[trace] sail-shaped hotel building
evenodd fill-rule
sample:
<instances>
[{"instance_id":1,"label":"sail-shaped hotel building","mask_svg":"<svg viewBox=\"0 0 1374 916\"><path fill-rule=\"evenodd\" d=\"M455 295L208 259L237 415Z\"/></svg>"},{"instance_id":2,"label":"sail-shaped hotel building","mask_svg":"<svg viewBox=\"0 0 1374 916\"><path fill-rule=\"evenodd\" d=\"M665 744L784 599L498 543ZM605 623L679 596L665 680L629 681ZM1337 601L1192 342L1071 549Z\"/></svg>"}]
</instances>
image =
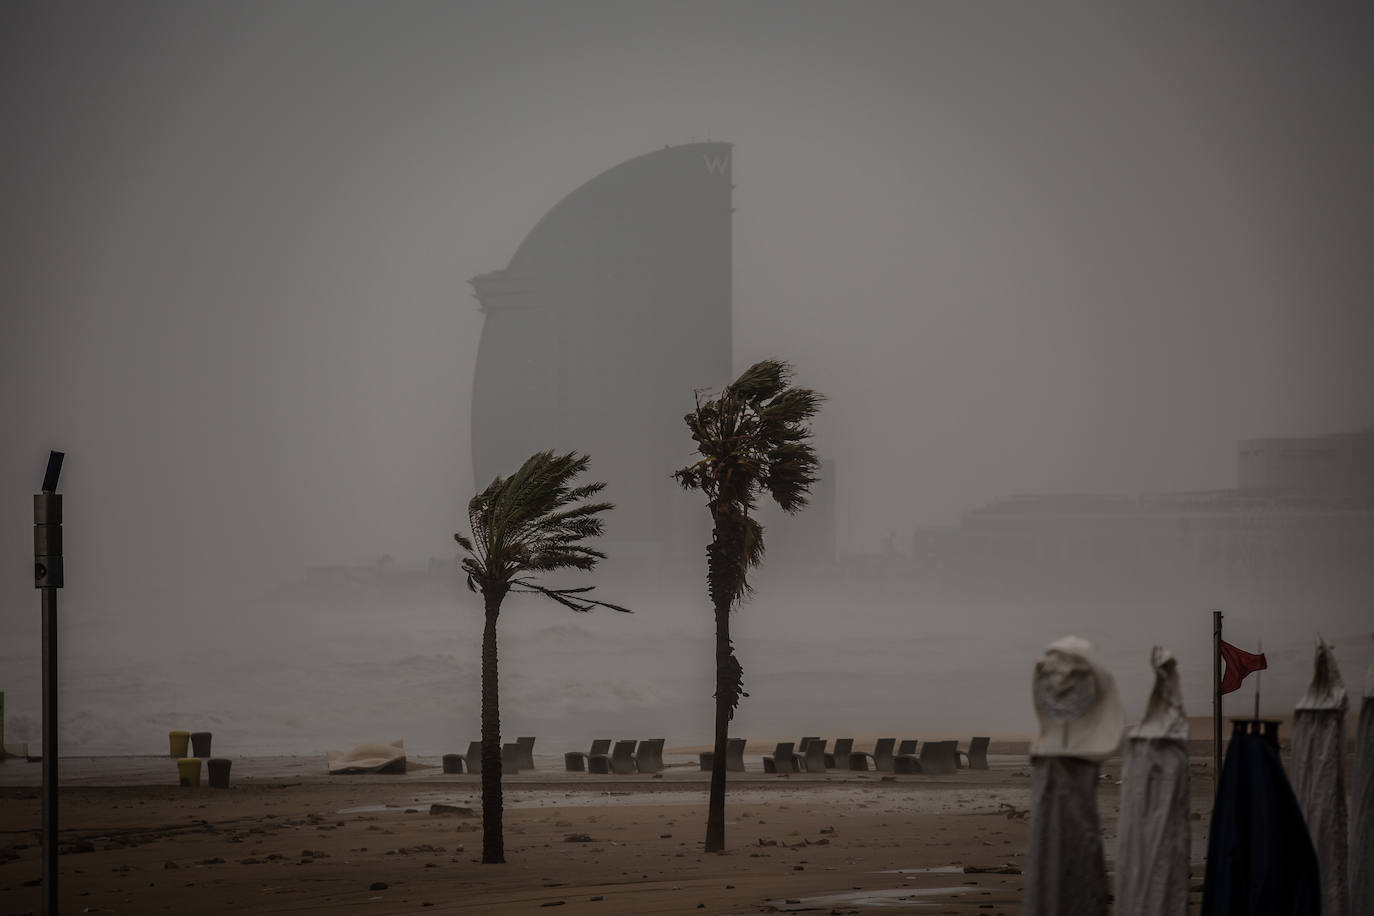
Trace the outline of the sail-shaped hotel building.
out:
<instances>
[{"instance_id":1,"label":"sail-shaped hotel building","mask_svg":"<svg viewBox=\"0 0 1374 916\"><path fill-rule=\"evenodd\" d=\"M699 557L710 534L700 496L679 493L670 473L691 461L693 444L681 418L693 407L693 389L721 386L730 380L732 319L732 144L716 142L673 146L628 160L591 179L557 203L529 232L506 267L471 280L484 319L474 383L472 422L473 461L478 487L513 471L529 455L541 449L574 450L592 455L591 478L608 482L604 496L617 505L607 518L606 540L618 554L640 555L651 562L675 555Z\"/></svg>"}]
</instances>

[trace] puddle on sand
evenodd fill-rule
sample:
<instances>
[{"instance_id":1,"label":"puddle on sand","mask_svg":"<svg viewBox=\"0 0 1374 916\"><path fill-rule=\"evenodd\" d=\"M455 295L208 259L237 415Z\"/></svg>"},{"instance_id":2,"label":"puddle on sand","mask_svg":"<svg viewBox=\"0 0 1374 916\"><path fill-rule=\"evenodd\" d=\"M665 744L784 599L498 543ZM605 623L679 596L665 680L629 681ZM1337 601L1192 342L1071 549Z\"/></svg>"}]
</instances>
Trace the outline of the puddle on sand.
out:
<instances>
[{"instance_id":1,"label":"puddle on sand","mask_svg":"<svg viewBox=\"0 0 1374 916\"><path fill-rule=\"evenodd\" d=\"M952 865L950 866L939 866L916 868L902 868L879 871L877 874L964 874L964 866Z\"/></svg>"},{"instance_id":2,"label":"puddle on sand","mask_svg":"<svg viewBox=\"0 0 1374 916\"><path fill-rule=\"evenodd\" d=\"M772 899L769 903L785 912L798 907L853 906L883 907L896 906L933 906L940 901L921 901L921 897L943 897L967 893L971 888L964 887L920 888L902 888L875 890L859 890L797 898ZM787 900L797 900L788 904Z\"/></svg>"}]
</instances>

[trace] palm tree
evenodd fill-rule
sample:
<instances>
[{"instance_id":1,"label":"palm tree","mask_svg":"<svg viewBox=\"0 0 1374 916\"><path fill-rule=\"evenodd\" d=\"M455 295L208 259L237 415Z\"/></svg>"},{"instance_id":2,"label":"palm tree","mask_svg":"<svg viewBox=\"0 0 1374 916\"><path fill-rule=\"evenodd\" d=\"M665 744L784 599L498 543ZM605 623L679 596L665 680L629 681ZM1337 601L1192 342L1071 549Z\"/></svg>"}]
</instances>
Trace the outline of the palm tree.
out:
<instances>
[{"instance_id":1,"label":"palm tree","mask_svg":"<svg viewBox=\"0 0 1374 916\"><path fill-rule=\"evenodd\" d=\"M481 699L481 768L484 865L504 863L502 820L501 753L496 626L502 603L509 592L541 594L575 611L585 612L597 605L630 614L630 610L585 596L593 587L548 588L530 579L530 574L566 569L591 570L605 555L582 542L603 532L600 514L613 508L612 503L583 501L604 489L604 482L572 487L570 482L587 468L589 457L572 452L559 456L548 450L533 455L509 478L498 477L468 503L471 538L457 533L453 537L469 555L462 560L469 590L483 594L485 619L482 647Z\"/></svg>"},{"instance_id":2,"label":"palm tree","mask_svg":"<svg viewBox=\"0 0 1374 916\"><path fill-rule=\"evenodd\" d=\"M785 511L793 515L805 506L820 463L811 445L809 423L825 397L812 390L791 386L792 367L786 362L765 359L749 368L715 398L703 401L699 390L695 410L684 418L702 458L673 475L683 488L704 491L713 523L713 537L708 549L708 590L714 609L716 628L716 706L714 751L705 850L712 853L724 849L724 812L728 726L743 692L741 667L734 654L729 632L729 613L751 590L747 575L763 561L763 527L750 515L764 491Z\"/></svg>"}]
</instances>

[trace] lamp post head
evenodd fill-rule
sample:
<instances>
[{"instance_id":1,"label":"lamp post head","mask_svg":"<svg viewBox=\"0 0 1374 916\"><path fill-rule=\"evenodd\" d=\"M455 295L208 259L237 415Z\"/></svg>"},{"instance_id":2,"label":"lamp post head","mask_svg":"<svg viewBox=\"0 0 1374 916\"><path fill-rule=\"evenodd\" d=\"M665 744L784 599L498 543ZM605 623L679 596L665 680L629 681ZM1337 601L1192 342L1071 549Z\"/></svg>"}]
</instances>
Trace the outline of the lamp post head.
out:
<instances>
[{"instance_id":1,"label":"lamp post head","mask_svg":"<svg viewBox=\"0 0 1374 916\"><path fill-rule=\"evenodd\" d=\"M54 589L64 585L62 529L62 496L56 493L64 452L50 451L41 493L34 495L35 588Z\"/></svg>"},{"instance_id":2,"label":"lamp post head","mask_svg":"<svg viewBox=\"0 0 1374 916\"><path fill-rule=\"evenodd\" d=\"M56 492L59 477L65 453L56 450L50 451L41 492L50 494Z\"/></svg>"}]
</instances>

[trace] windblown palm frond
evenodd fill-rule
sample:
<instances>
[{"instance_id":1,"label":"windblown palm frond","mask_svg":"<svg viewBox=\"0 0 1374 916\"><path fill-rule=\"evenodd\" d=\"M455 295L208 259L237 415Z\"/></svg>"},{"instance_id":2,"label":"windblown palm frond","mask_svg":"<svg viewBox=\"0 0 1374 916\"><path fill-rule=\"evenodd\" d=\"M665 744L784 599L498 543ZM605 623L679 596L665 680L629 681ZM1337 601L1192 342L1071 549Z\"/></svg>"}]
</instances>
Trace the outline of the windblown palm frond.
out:
<instances>
[{"instance_id":1,"label":"windblown palm frond","mask_svg":"<svg viewBox=\"0 0 1374 916\"><path fill-rule=\"evenodd\" d=\"M599 515L614 508L609 502L583 502L599 493L606 485L599 482L572 487L572 481L588 467L589 457L572 452L561 455L546 451L534 454L509 478L498 477L468 503L468 516L472 537L455 534L455 541L470 555L461 560L470 590L486 592L487 588L543 594L575 610L586 611L597 605L628 613L624 608L584 596L585 589L552 589L536 584L524 574L568 569L591 570L606 555L582 542L603 534L604 525Z\"/></svg>"},{"instance_id":2,"label":"windblown palm frond","mask_svg":"<svg viewBox=\"0 0 1374 916\"><path fill-rule=\"evenodd\" d=\"M704 399L698 391L695 410L684 417L701 459L672 475L684 489L702 491L707 495L722 553L712 566L725 579L713 583L712 591L725 590L736 602L750 591L747 572L760 564L763 556L763 528L750 516L764 491L785 511L793 515L806 505L811 487L818 479L819 460L810 442L809 422L826 398L816 391L791 385L792 367L784 361L769 359L753 364L715 398ZM738 568L727 571L725 567L732 562Z\"/></svg>"}]
</instances>

